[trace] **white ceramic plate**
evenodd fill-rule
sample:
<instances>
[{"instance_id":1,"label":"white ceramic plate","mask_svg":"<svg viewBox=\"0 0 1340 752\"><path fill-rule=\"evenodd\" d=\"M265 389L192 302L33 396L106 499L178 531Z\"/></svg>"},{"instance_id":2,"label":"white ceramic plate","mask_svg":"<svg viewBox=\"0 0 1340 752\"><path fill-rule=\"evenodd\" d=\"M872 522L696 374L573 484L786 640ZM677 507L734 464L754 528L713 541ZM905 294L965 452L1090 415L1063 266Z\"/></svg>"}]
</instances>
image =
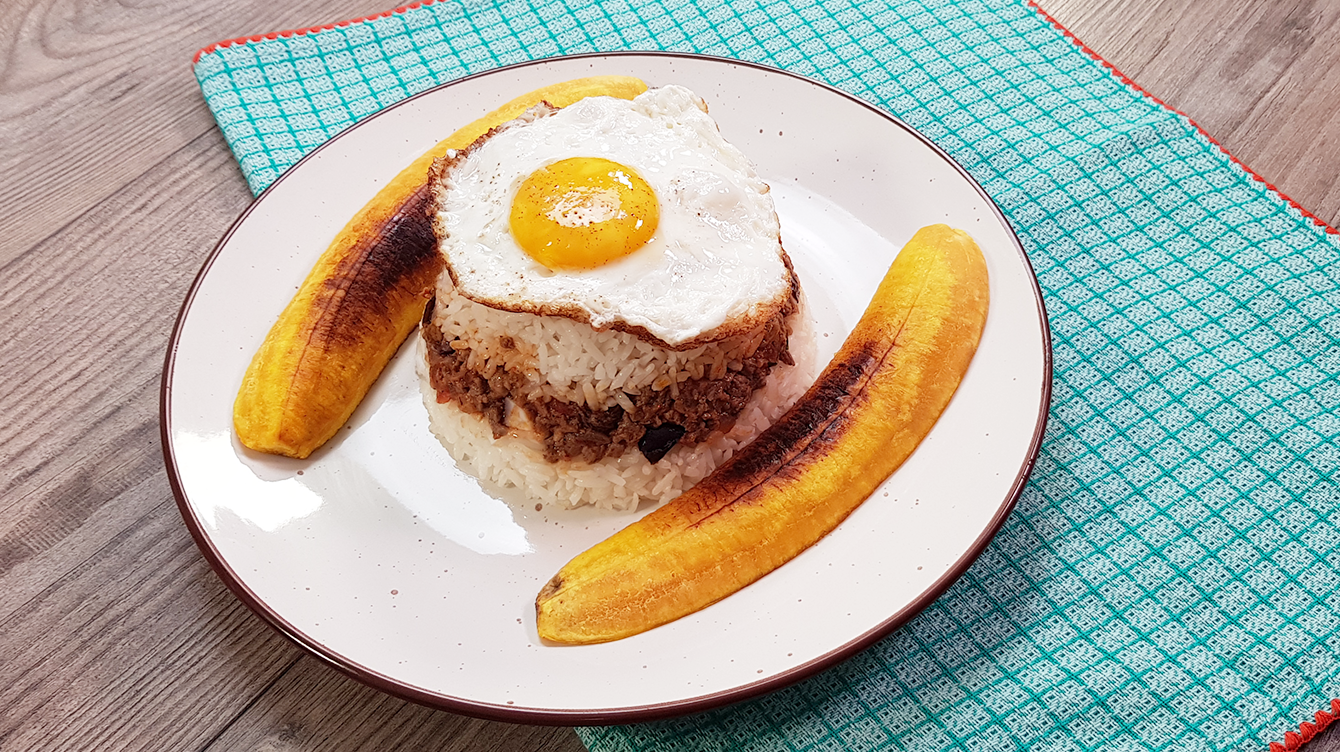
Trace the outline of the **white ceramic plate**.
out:
<instances>
[{"instance_id":1,"label":"white ceramic plate","mask_svg":"<svg viewBox=\"0 0 1340 752\"><path fill-rule=\"evenodd\" d=\"M166 461L184 518L213 567L240 598L282 632L346 672L386 691L435 706L484 717L568 725L646 720L722 705L794 682L870 644L927 605L972 563L1011 510L1037 454L1049 399L1050 355L1045 315L1034 276L1017 239L987 196L944 154L897 120L835 89L759 66L698 56L632 53L563 58L491 71L424 93L376 114L323 145L277 181L232 227L204 266L183 307L164 369L162 417ZM991 280L991 308L980 349L951 405L910 460L832 534L785 566L718 604L650 632L604 645L565 648L542 644L534 630L535 593L567 560L633 520L634 514L535 511L533 505L496 499L463 474L429 433L406 346L338 437L305 462L242 451L231 432L231 407L246 364L312 264L341 226L400 169L458 127L525 91L578 76L615 73L637 75L652 84L682 83L703 96L726 137L752 158L773 187L787 247L818 321L822 363L846 337L897 250L921 226L942 221L971 232L985 251Z\"/></svg>"}]
</instances>

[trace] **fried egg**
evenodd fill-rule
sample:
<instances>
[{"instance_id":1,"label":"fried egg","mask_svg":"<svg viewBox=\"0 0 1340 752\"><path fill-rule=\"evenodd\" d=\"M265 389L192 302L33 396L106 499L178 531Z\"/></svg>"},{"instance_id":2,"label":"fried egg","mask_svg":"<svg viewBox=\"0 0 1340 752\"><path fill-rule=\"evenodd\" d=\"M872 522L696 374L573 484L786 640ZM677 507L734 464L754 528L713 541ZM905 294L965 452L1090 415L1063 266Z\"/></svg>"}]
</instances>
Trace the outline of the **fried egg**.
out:
<instances>
[{"instance_id":1,"label":"fried egg","mask_svg":"<svg viewBox=\"0 0 1340 752\"><path fill-rule=\"evenodd\" d=\"M744 332L773 316L796 290L769 190L741 151L724 140L700 99L685 87L664 86L629 100L595 96L559 110L542 105L436 164L430 182L435 208L434 226L450 280L460 294L496 309L570 317L601 330L618 328L678 349Z\"/></svg>"}]
</instances>

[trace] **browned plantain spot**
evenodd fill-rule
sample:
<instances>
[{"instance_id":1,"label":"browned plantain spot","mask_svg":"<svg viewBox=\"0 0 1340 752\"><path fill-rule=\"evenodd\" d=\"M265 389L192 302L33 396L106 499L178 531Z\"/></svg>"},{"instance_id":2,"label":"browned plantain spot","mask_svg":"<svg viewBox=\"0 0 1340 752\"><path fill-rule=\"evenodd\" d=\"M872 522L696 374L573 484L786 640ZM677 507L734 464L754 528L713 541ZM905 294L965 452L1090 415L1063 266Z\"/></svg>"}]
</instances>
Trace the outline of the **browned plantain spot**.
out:
<instances>
[{"instance_id":1,"label":"browned plantain spot","mask_svg":"<svg viewBox=\"0 0 1340 752\"><path fill-rule=\"evenodd\" d=\"M441 264L430 219L426 215L428 191L425 183L404 201L377 233L364 233L355 247L324 282L320 296L337 300L327 319L342 319L344 323L330 327L328 336L336 348L358 348L366 335L366 329L348 322L390 322L391 307L396 292L417 279L430 287Z\"/></svg>"},{"instance_id":2,"label":"browned plantain spot","mask_svg":"<svg viewBox=\"0 0 1340 752\"><path fill-rule=\"evenodd\" d=\"M821 433L815 428L826 422L831 424L837 421L856 396L853 392L859 391L868 377L871 365L878 357L873 343L861 343L860 347L838 355L843 359L833 361L821 377L810 389L778 422L758 436L754 441L758 451L740 452L716 471L714 479L726 484L744 483L757 484L764 476L774 474L784 463L783 458L792 456L798 444ZM824 436L825 440L835 439L842 433L840 426L835 434Z\"/></svg>"},{"instance_id":3,"label":"browned plantain spot","mask_svg":"<svg viewBox=\"0 0 1340 752\"><path fill-rule=\"evenodd\" d=\"M564 584L561 575L554 575L541 590L537 596L536 602L538 608L538 604L551 598L561 590Z\"/></svg>"}]
</instances>

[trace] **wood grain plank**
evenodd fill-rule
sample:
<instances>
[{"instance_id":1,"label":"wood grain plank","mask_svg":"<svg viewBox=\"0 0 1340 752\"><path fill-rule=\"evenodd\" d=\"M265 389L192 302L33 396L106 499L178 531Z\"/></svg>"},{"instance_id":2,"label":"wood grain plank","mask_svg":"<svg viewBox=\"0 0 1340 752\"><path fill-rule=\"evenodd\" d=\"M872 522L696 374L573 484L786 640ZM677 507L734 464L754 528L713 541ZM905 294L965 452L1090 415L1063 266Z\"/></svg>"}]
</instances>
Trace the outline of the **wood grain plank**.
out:
<instances>
[{"instance_id":1,"label":"wood grain plank","mask_svg":"<svg viewBox=\"0 0 1340 752\"><path fill-rule=\"evenodd\" d=\"M80 0L21 0L0 4L0 175L0 207L1 265L47 237L139 176L146 165L158 162L215 126L190 70L196 50L223 39L341 20L374 12L366 0L289 0L283 3L248 1L187 3L174 0L128 3L84 2Z\"/></svg>"},{"instance_id":2,"label":"wood grain plank","mask_svg":"<svg viewBox=\"0 0 1340 752\"><path fill-rule=\"evenodd\" d=\"M41 241L0 263L0 307L9 314L0 321L0 378L12 386L0 393L0 414L14 417L0 425L0 684L0 747L7 749L134 749L199 748L228 728L243 736L266 729L259 721L233 725L240 713L260 697L283 705L288 694L267 688L298 658L298 650L250 613L221 586L185 534L165 482L157 433L157 396L163 353L180 302L206 254L251 198L213 123L155 164L142 152L134 163L141 173L124 185L118 172L85 175L103 198ZM532 748L581 749L572 730L508 726L432 711L364 688L314 660L302 672L302 707L312 714L311 733L326 741L368 739L375 749L424 748L429 739L499 740ZM45 208L19 207L28 219L42 220ZM344 713L350 700L366 712ZM193 87L176 99L200 96Z\"/></svg>"},{"instance_id":3,"label":"wood grain plank","mask_svg":"<svg viewBox=\"0 0 1340 752\"><path fill-rule=\"evenodd\" d=\"M584 748L572 730L490 722L436 711L394 698L336 673L312 658L304 657L228 730L206 748L211 752L241 752L255 750L338 750L361 749L460 752L467 750L546 750L552 752L584 752Z\"/></svg>"},{"instance_id":4,"label":"wood grain plank","mask_svg":"<svg viewBox=\"0 0 1340 752\"><path fill-rule=\"evenodd\" d=\"M1330 225L1340 224L1340 113L1335 106L1340 98L1340 4L1329 0L1299 0L1231 2L1189 2L1185 0L1040 0L1042 8L1101 56L1151 94L1188 116L1248 167Z\"/></svg>"},{"instance_id":5,"label":"wood grain plank","mask_svg":"<svg viewBox=\"0 0 1340 752\"><path fill-rule=\"evenodd\" d=\"M217 136L211 132L148 171L138 183L113 195L61 232L0 267L0 307L10 313L0 321L0 377L10 386L0 394L0 414L14 417L0 424L0 572L57 542L103 501L162 466L157 440L157 391L163 358L178 306L198 268L229 222L250 200Z\"/></svg>"},{"instance_id":6,"label":"wood grain plank","mask_svg":"<svg viewBox=\"0 0 1340 752\"><path fill-rule=\"evenodd\" d=\"M32 750L110 749L143 750L199 748L298 658L298 649L264 626L231 595L208 569L182 525L162 470L125 493L140 500L141 515L88 558L61 576L0 623L0 748Z\"/></svg>"},{"instance_id":7,"label":"wood grain plank","mask_svg":"<svg viewBox=\"0 0 1340 752\"><path fill-rule=\"evenodd\" d=\"M1308 743L1301 748L1305 752L1340 752L1340 724L1333 724L1326 729L1319 733ZM1319 708L1323 710L1329 712L1329 708Z\"/></svg>"},{"instance_id":8,"label":"wood grain plank","mask_svg":"<svg viewBox=\"0 0 1340 752\"><path fill-rule=\"evenodd\" d=\"M1333 723L1332 725L1314 737L1312 741L1302 748L1307 752L1340 752L1340 724Z\"/></svg>"}]
</instances>

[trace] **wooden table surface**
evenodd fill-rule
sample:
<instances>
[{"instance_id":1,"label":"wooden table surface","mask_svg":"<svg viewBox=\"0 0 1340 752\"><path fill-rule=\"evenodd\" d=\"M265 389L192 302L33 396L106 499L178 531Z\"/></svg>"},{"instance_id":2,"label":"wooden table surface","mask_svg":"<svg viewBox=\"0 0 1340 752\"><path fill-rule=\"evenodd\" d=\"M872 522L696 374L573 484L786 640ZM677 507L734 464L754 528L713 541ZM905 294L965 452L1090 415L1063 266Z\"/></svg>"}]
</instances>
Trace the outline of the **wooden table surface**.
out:
<instances>
[{"instance_id":1,"label":"wooden table surface","mask_svg":"<svg viewBox=\"0 0 1340 752\"><path fill-rule=\"evenodd\" d=\"M159 377L170 331L188 286L215 242L252 199L189 69L194 51L217 40L350 18L386 9L363 0L148 0L141 2L9 0L0 7L0 171L0 477L0 749L235 750L581 750L573 730L486 722L423 708L374 691L334 671L281 637L233 597L209 568L181 521L165 473L159 441ZM1089 46L1154 95L1189 116L1251 168L1332 226L1340 216L1340 3L1335 0L1043 0L1043 7ZM1308 751L1340 750L1340 732L1318 736Z\"/></svg>"}]
</instances>

